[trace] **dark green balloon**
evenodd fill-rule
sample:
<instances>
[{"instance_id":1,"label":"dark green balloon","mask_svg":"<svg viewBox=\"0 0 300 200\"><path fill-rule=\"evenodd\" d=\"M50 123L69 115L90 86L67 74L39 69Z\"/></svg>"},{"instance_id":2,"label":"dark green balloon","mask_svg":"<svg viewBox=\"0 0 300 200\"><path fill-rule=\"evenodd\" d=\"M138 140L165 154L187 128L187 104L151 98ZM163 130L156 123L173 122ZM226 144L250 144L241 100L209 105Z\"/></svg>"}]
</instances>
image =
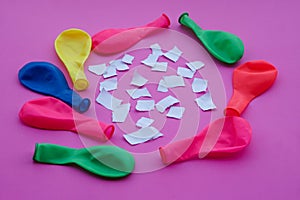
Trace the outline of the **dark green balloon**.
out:
<instances>
[{"instance_id":1,"label":"dark green balloon","mask_svg":"<svg viewBox=\"0 0 300 200\"><path fill-rule=\"evenodd\" d=\"M135 163L134 158L130 153L118 147L114 146L95 146L87 148L77 149L51 144L44 143L40 144L36 144L35 152L33 158L36 162L53 164L60 165L65 165L74 164L92 173L103 177L112 178L120 178L129 175L133 171Z\"/></svg>"},{"instance_id":2,"label":"dark green balloon","mask_svg":"<svg viewBox=\"0 0 300 200\"><path fill-rule=\"evenodd\" d=\"M188 13L183 13L179 18L179 23L193 30L198 39L202 42L204 46L209 52L213 56L217 59L225 63L229 64L233 64L240 60L244 53L244 47L243 43L239 37L230 33L222 31L204 30L199 27L189 16Z\"/></svg>"}]
</instances>

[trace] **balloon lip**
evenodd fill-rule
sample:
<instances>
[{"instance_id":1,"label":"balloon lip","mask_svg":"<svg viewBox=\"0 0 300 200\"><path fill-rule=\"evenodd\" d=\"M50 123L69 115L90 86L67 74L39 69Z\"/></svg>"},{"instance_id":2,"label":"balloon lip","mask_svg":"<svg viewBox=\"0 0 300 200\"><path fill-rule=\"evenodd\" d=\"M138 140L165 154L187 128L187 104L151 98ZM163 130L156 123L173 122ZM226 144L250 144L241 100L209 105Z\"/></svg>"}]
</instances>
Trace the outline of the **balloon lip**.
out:
<instances>
[{"instance_id":1,"label":"balloon lip","mask_svg":"<svg viewBox=\"0 0 300 200\"><path fill-rule=\"evenodd\" d=\"M188 16L189 16L189 13L185 12L181 14L178 20L178 21L181 25L181 21L183 17Z\"/></svg>"},{"instance_id":2,"label":"balloon lip","mask_svg":"<svg viewBox=\"0 0 300 200\"><path fill-rule=\"evenodd\" d=\"M159 151L161 159L163 163L163 164L167 165L168 164L165 152L164 153L163 147L159 147Z\"/></svg>"},{"instance_id":3,"label":"balloon lip","mask_svg":"<svg viewBox=\"0 0 300 200\"><path fill-rule=\"evenodd\" d=\"M87 111L89 108L91 103L90 99L86 98L84 98L80 103L77 110L79 113L83 113Z\"/></svg>"},{"instance_id":4,"label":"balloon lip","mask_svg":"<svg viewBox=\"0 0 300 200\"><path fill-rule=\"evenodd\" d=\"M37 151L39 147L39 143L36 143L35 146L34 155L33 156L33 160L36 161L36 158L37 154L36 156L37 152Z\"/></svg>"},{"instance_id":5,"label":"balloon lip","mask_svg":"<svg viewBox=\"0 0 300 200\"><path fill-rule=\"evenodd\" d=\"M85 79L78 79L75 81L74 88L78 91L82 91L87 89L89 85L89 82Z\"/></svg>"},{"instance_id":6,"label":"balloon lip","mask_svg":"<svg viewBox=\"0 0 300 200\"><path fill-rule=\"evenodd\" d=\"M165 19L167 20L167 27L170 26L171 22L169 17L164 13L161 15L166 18Z\"/></svg>"},{"instance_id":7,"label":"balloon lip","mask_svg":"<svg viewBox=\"0 0 300 200\"><path fill-rule=\"evenodd\" d=\"M105 137L106 141L110 139L111 139L111 138L113 135L115 130L115 126L111 124L106 127L105 128L103 132L104 132Z\"/></svg>"}]
</instances>

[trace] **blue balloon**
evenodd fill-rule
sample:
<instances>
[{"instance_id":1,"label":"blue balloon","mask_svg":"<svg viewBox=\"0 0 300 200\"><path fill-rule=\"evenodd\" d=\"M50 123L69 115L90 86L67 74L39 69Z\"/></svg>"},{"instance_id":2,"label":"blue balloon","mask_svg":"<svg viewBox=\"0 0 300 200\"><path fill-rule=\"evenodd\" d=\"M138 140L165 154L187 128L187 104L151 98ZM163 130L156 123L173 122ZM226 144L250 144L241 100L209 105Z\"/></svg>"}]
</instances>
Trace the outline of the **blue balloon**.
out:
<instances>
[{"instance_id":1,"label":"blue balloon","mask_svg":"<svg viewBox=\"0 0 300 200\"><path fill-rule=\"evenodd\" d=\"M87 98L83 98L69 87L63 73L54 65L50 63L46 62L30 62L23 66L19 71L18 77L21 84L27 88L35 92L54 97L61 100L80 113L87 111L90 105L90 100Z\"/></svg>"}]
</instances>

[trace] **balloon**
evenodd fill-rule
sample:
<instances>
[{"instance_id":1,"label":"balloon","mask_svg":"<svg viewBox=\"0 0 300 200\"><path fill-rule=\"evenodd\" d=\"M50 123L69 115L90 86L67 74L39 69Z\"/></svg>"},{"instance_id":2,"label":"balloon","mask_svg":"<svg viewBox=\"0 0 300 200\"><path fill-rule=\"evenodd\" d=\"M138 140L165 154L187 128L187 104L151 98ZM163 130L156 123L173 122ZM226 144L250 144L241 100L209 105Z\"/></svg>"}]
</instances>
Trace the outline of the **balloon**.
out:
<instances>
[{"instance_id":1,"label":"balloon","mask_svg":"<svg viewBox=\"0 0 300 200\"><path fill-rule=\"evenodd\" d=\"M128 152L118 147L114 146L95 146L87 148L76 149L52 144L43 143L41 144L37 143L35 149L33 160L40 163L44 163L60 165L72 165L74 164L96 175L109 178L119 178L124 177L130 174L134 170L135 161L132 155Z\"/></svg>"},{"instance_id":2,"label":"balloon","mask_svg":"<svg viewBox=\"0 0 300 200\"><path fill-rule=\"evenodd\" d=\"M252 130L248 122L244 119L239 117L233 116L230 116L218 119L210 124L195 136L193 137L181 140L175 142L159 148L160 153L162 160L164 164L168 164L180 162L192 159L199 159L202 149L209 149L209 152L204 152L207 158L213 158L229 156L244 149L250 142L252 134ZM206 138L213 137L218 135L218 138L211 148L202 146Z\"/></svg>"},{"instance_id":3,"label":"balloon","mask_svg":"<svg viewBox=\"0 0 300 200\"><path fill-rule=\"evenodd\" d=\"M87 111L90 105L90 100L86 98L82 99L79 94L74 91L70 89L65 78L63 74L57 67L50 63L46 62L30 62L23 66L20 70L18 76L20 83L27 88L35 92L55 97L61 100L67 104L72 107L77 111L81 113Z\"/></svg>"},{"instance_id":4,"label":"balloon","mask_svg":"<svg viewBox=\"0 0 300 200\"><path fill-rule=\"evenodd\" d=\"M270 88L274 82L277 76L278 72L276 68L271 64L265 61L261 60L257 60L255 61L250 61L243 64L236 68L233 73L233 95L230 100L225 110L225 115L230 116L240 116L245 109L252 100L256 97L260 95Z\"/></svg>"},{"instance_id":5,"label":"balloon","mask_svg":"<svg viewBox=\"0 0 300 200\"><path fill-rule=\"evenodd\" d=\"M110 124L108 125L102 122L98 122L97 120L90 118L78 113L74 112L68 105L57 99L52 97L45 97L42 98L26 102L20 110L19 115L20 119L27 125L37 128L53 130L66 130L74 132L97 139L99 139L102 141L106 141L111 138L114 132L115 128L114 126Z\"/></svg>"},{"instance_id":6,"label":"balloon","mask_svg":"<svg viewBox=\"0 0 300 200\"><path fill-rule=\"evenodd\" d=\"M159 30L159 28L167 28L170 24L170 20L166 14L162 14L162 16L150 23L144 26L132 28L114 29L110 29L104 30L92 36L92 49L97 53L106 55L121 52L129 48L150 34L155 32Z\"/></svg>"},{"instance_id":7,"label":"balloon","mask_svg":"<svg viewBox=\"0 0 300 200\"><path fill-rule=\"evenodd\" d=\"M190 18L188 13L183 13L179 18L179 23L191 29L202 43L209 53L217 59L225 63L229 64L233 64L240 60L243 55L244 51L244 47L243 43L239 37L230 33L221 31L205 30L202 29Z\"/></svg>"},{"instance_id":8,"label":"balloon","mask_svg":"<svg viewBox=\"0 0 300 200\"><path fill-rule=\"evenodd\" d=\"M82 30L78 29L69 29L64 31L56 38L55 43L55 49L58 56L64 64L68 71L73 83L76 90L81 91L87 89L89 85L89 83L84 72L84 63L88 57L90 53L91 49L91 39L90 35Z\"/></svg>"}]
</instances>

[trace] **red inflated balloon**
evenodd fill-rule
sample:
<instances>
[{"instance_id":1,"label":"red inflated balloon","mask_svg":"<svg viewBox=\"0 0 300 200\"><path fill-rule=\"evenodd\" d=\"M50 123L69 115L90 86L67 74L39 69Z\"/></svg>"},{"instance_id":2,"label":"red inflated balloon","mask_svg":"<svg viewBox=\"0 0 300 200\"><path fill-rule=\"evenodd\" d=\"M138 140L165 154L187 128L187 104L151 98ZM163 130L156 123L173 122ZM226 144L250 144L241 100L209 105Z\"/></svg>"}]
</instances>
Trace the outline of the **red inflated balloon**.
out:
<instances>
[{"instance_id":1,"label":"red inflated balloon","mask_svg":"<svg viewBox=\"0 0 300 200\"><path fill-rule=\"evenodd\" d=\"M251 138L252 134L252 130L248 122L244 119L240 117L232 116L226 116L228 117L221 118L213 122L206 127L200 132L196 136L178 141L159 148L160 153L162 160L164 164L169 164L188 160L193 159L203 158L203 152L206 157L210 158L223 157L228 156L234 153L238 152L242 150L249 145ZM209 147L203 147L205 139L209 138L214 137L218 138L217 141L213 143L213 146ZM207 148L209 152L205 152Z\"/></svg>"},{"instance_id":2,"label":"red inflated balloon","mask_svg":"<svg viewBox=\"0 0 300 200\"><path fill-rule=\"evenodd\" d=\"M233 94L225 110L225 116L240 116L245 109L252 100L256 97L260 95L270 88L274 82L277 76L278 72L276 68L271 64L265 61L262 60L250 61L243 64L236 68L233 73Z\"/></svg>"},{"instance_id":3,"label":"red inflated balloon","mask_svg":"<svg viewBox=\"0 0 300 200\"><path fill-rule=\"evenodd\" d=\"M78 133L82 135L88 136L102 141L106 141L111 138L114 132L115 127L112 125L108 125L73 111L68 105L61 101L55 98L49 97L38 99L27 102L24 104L19 113L20 119L27 125L37 128L53 130L66 130Z\"/></svg>"},{"instance_id":4,"label":"red inflated balloon","mask_svg":"<svg viewBox=\"0 0 300 200\"><path fill-rule=\"evenodd\" d=\"M110 29L104 30L92 36L92 49L97 53L106 55L107 54L112 54L124 51L132 46L150 34L158 30L158 28L167 28L170 24L170 20L166 14L162 14L162 16L150 23L144 26L132 28L114 29Z\"/></svg>"}]
</instances>

